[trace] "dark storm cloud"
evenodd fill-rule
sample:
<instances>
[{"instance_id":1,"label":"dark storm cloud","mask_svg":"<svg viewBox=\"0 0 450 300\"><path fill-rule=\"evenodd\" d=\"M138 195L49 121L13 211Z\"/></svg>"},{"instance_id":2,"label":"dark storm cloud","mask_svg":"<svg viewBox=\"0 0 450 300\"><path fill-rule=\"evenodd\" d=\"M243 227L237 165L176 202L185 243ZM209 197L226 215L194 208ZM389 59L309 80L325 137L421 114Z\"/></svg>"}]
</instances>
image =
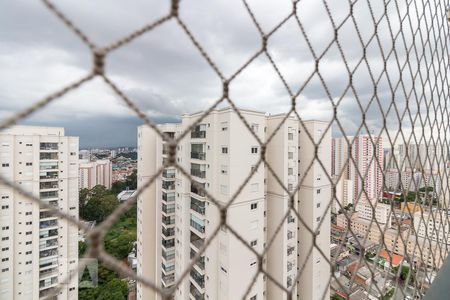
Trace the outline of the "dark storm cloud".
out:
<instances>
[{"instance_id":1,"label":"dark storm cloud","mask_svg":"<svg viewBox=\"0 0 450 300\"><path fill-rule=\"evenodd\" d=\"M386 112L395 94L398 107L403 108L402 96L391 92L400 74L396 61L391 58L386 67L389 78L385 74L378 80L383 71L383 56L392 48L391 31L395 33L399 26L396 8L389 16L390 27L385 17L378 24L378 39L371 39L375 31L370 10L366 3L360 3L353 7L355 18L348 18L349 6L341 1L330 1L329 5L335 24L347 20L341 27L338 36L343 55L335 43L324 52L334 38L333 26L322 3L314 0L300 1L297 12L313 48L312 52L296 21L292 18L269 39L268 51L290 88L296 93L315 69L314 56L322 55L319 71L331 97L331 102L319 77L315 75L299 95L297 108L301 117L328 120L332 118L332 103L343 97L337 114L351 135L361 124L361 111L352 90L343 95L350 79L347 67L353 72L353 87L362 106L366 108L373 94L375 80L381 108ZM106 60L107 75L155 122L176 121L181 113L204 110L222 94L221 81L176 22L172 20L111 53ZM2 3L0 13L0 119L10 116L38 100L85 75L91 68L91 56L86 46L39 1L16 0ZM139 121L118 97L97 78L51 104L24 122L31 124L46 124L65 127L69 134L80 135L82 145L106 145L135 144L135 128ZM201 45L224 75L228 77L244 64L261 46L261 37L241 1L186 1L181 2L180 15ZM72 0L54 2L91 39L99 46L105 46L149 22L169 13L169 1L109 1ZM242 71L231 84L230 95L238 106L276 113L289 110L290 100L285 87L267 58L262 55ZM272 30L292 9L291 1L253 1L248 2L264 32ZM382 129L379 120L382 115L377 103L373 103L367 114L367 124L375 131ZM382 1L372 1L371 8L375 19L380 18L385 8ZM396 44L396 56L401 62L405 56L405 48ZM360 62L363 52L362 44L366 43L366 61ZM406 85L414 84L405 77Z\"/></svg>"}]
</instances>

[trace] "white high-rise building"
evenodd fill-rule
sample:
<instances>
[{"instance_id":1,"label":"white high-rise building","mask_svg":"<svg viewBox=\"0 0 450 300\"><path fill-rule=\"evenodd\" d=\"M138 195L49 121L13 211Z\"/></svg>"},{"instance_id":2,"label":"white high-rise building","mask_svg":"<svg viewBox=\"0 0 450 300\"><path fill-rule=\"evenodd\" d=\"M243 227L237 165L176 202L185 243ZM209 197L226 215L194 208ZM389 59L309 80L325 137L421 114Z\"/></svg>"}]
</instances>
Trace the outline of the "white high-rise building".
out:
<instances>
[{"instance_id":1,"label":"white high-rise building","mask_svg":"<svg viewBox=\"0 0 450 300\"><path fill-rule=\"evenodd\" d=\"M250 173L257 166L261 150L260 146L236 114L228 108L213 111L185 137L178 143L176 160L193 178L192 182L178 170L173 167L165 168L161 176L141 194L138 200L138 214L137 273L164 287L171 287L175 279L179 278L205 243L214 235L204 253L174 294L176 299L241 299L257 272L259 263L256 256L229 229L219 226L221 218L220 211L198 186L200 185L222 205L227 205ZM275 239L261 264L273 278L288 289L292 288L298 299L320 299L329 297L329 289L324 276L329 276L330 214L325 212L331 197L331 185L324 172L331 173L331 135L327 131L318 152L319 158L327 169L325 172L317 162L308 168L315 154L314 146L296 118L288 118L286 122L280 127L267 147L265 157L278 178L288 190L292 191L297 187L300 177L306 176L292 203L306 224L317 233L316 243L325 255L325 259L315 248L308 257L312 244L312 235L298 220L294 213L282 221L289 208L289 196L272 173L262 164L227 209L227 222L251 248L260 254L275 233ZM138 186L142 187L145 183L167 160L168 146L153 130L142 125L138 130ZM268 116L260 112L242 110L240 111L262 142L274 132L285 115ZM248 299L286 299L288 295L264 276L259 275L248 293ZM183 115L181 124L166 124L158 126L161 131L172 137L177 137L200 117L201 113ZM326 123L308 120L305 125L317 143L325 131ZM157 294L137 283L137 299L158 299ZM295 283L295 277L300 266L305 268L299 281Z\"/></svg>"},{"instance_id":2,"label":"white high-rise building","mask_svg":"<svg viewBox=\"0 0 450 300\"><path fill-rule=\"evenodd\" d=\"M330 174L337 176L341 176L342 172L342 178L349 179L350 165L351 161L349 161L349 142L347 137L342 137L338 138L333 138L331 148L332 146L331 154L332 152L332 173Z\"/></svg>"},{"instance_id":3,"label":"white high-rise building","mask_svg":"<svg viewBox=\"0 0 450 300\"><path fill-rule=\"evenodd\" d=\"M361 135L354 137L348 137L352 144L351 154L355 162L351 161L349 170L349 177L353 182L354 192L353 190L354 204L360 198L375 202L377 200L382 198L382 191L383 177L382 179L383 158L382 137L380 136Z\"/></svg>"},{"instance_id":4,"label":"white high-rise building","mask_svg":"<svg viewBox=\"0 0 450 300\"><path fill-rule=\"evenodd\" d=\"M45 209L8 187L0 185L1 206L0 215L1 236L0 247L0 299L78 299L78 228L68 225L67 221L55 217L49 210ZM16 126L0 132L0 171L1 175L47 203L77 218L78 214L78 152L79 138L64 136L64 128ZM64 284L57 295L55 289L69 274L74 274L73 279L68 284Z\"/></svg>"},{"instance_id":5,"label":"white high-rise building","mask_svg":"<svg viewBox=\"0 0 450 300\"><path fill-rule=\"evenodd\" d=\"M335 176L333 179L334 181L336 192L336 197L337 198L333 199L333 204L331 208L333 213L336 213L343 208L348 206L349 204L353 205L353 184L352 180L346 179L342 176L340 179Z\"/></svg>"},{"instance_id":6,"label":"white high-rise building","mask_svg":"<svg viewBox=\"0 0 450 300\"><path fill-rule=\"evenodd\" d=\"M104 160L97 160L93 161L85 160L79 162L79 189L87 188L90 189L97 185L102 185L109 189L111 188L112 182L112 164L110 160L106 159Z\"/></svg>"}]
</instances>

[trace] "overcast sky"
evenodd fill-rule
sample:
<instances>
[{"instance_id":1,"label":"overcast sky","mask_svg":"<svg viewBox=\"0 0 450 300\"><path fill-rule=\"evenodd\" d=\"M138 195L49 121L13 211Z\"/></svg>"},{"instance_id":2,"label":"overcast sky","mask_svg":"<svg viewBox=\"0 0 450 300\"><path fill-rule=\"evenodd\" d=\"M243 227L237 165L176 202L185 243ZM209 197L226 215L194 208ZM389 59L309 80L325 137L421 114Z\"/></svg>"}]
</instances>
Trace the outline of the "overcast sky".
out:
<instances>
[{"instance_id":1,"label":"overcast sky","mask_svg":"<svg viewBox=\"0 0 450 300\"><path fill-rule=\"evenodd\" d=\"M89 49L39 1L11 0L0 3L0 119L7 117L87 74L92 66ZM111 53L106 60L106 72L136 104L155 122L177 121L180 114L204 110L221 95L221 80L212 70L175 21L172 20ZM97 78L49 105L22 122L28 124L64 126L67 134L80 136L81 146L109 146L136 145L136 126L142 123L102 81ZM247 61L261 46L261 37L241 1L219 0L183 0L180 9L181 17L224 75L228 77ZM54 1L59 8L99 46L105 46L169 12L169 1L155 0L128 1L98 0ZM274 113L285 112L289 109L290 97L267 57L262 55L246 68L231 84L230 95L238 106ZM296 21L293 17L269 39L269 52L292 90L297 91L314 69L313 57ZM392 54L387 64L388 76L383 75L376 87L381 107L374 101L367 113L367 125L376 133L380 133L382 114L387 114L389 130L396 131L399 123L393 109L386 113L394 95L399 109L402 113L406 104L403 89L393 94L388 82L397 84L400 73L396 58ZM356 22L362 40L367 44L375 30L367 1L359 1L354 8L354 19L349 18L339 31L339 41L350 69L354 69L364 53L353 22ZM334 36L334 31L322 1L301 0L297 13L317 55L322 54ZM388 6L388 15L379 22L377 39L372 39L365 53L374 78L378 78L383 70L383 60L378 40L386 54L393 46L388 20L394 37L399 30L400 23L397 11L403 16L406 8L392 4ZM300 95L296 107L301 117L328 120L332 120L332 104L319 78L316 74ZM321 59L319 69L333 100L337 102L350 80L337 46L333 44ZM290 0L254 0L248 2L264 32L268 32L293 10ZM338 116L348 135L353 134L361 123L361 111L353 91L348 91L338 107ZM353 85L363 107L367 106L374 92L374 88L367 65L364 61L354 73ZM335 23L339 24L349 13L347 1L328 1ZM403 26L407 46L411 43L411 27L416 27L417 23L413 16ZM395 46L397 58L401 66L407 57L403 42L399 39ZM379 19L384 13L383 1L370 1L375 19ZM407 72L403 71L404 90L409 91L413 83ZM406 119L402 127L407 129L412 123ZM342 135L335 125L333 135ZM412 61L412 69L422 67ZM417 106L412 105L412 114L416 114Z\"/></svg>"}]
</instances>

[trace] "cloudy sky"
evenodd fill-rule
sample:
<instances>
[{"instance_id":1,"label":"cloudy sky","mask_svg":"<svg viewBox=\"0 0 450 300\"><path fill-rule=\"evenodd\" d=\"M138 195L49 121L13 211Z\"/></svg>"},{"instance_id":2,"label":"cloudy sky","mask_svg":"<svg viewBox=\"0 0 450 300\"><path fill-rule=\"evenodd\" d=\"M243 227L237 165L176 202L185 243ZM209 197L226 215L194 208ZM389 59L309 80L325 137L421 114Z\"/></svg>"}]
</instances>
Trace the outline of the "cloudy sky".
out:
<instances>
[{"instance_id":1,"label":"cloudy sky","mask_svg":"<svg viewBox=\"0 0 450 300\"><path fill-rule=\"evenodd\" d=\"M302 118L311 118L331 121L333 116L333 102L338 104L338 117L347 134L353 134L362 122L360 103L365 109L375 93L378 101L373 101L367 111L366 122L370 130L380 134L382 115L387 115L388 129L394 132L399 128L397 113L390 105L394 99L401 116L408 102L413 118L418 112L417 100L408 95L417 81L412 80L411 71L426 69L426 62L418 63L411 59L408 68L403 68L406 58L406 49L412 44L412 29L419 27L425 32L428 27L418 23L413 13L401 23L399 16L404 17L407 9L401 5L389 4L385 16L383 1L363 1L359 1L353 9L353 16L339 27L338 39L348 66L353 72L353 89L344 93L350 78L337 44L329 45L334 37L335 31L322 1L302 0L296 12L316 56L321 55L319 70L327 90L316 73L298 96L296 108ZM90 72L92 59L89 48L39 1L15 0L0 3L0 119L1 121ZM128 44L113 51L107 57L106 70L109 77L155 122L175 122L181 114L205 109L221 96L221 81L174 19L170 20ZM82 147L136 145L136 126L142 123L100 79L96 78L30 116L21 123L65 127L67 134L79 136ZM182 0L179 15L226 78L230 77L261 48L261 38L242 2L233 0ZM169 1L155 0L114 1L110 0L65 0L54 2L97 46L105 46L169 12ZM276 113L289 111L290 103L289 94L267 57L262 53L231 82L230 97L240 107ZM269 38L268 51L292 91L296 92L310 76L315 67L314 58L295 18L291 18ZM293 10L291 0L247 1L264 32L269 32ZM334 24L341 24L349 14L350 9L347 1L328 1ZM433 49L421 49L420 40L415 40L419 51L433 59ZM434 93L417 87L416 95ZM372 16L378 21L377 37L373 38L375 27ZM392 36L396 36L401 27L404 33L393 43ZM406 130L412 125L408 117L402 125ZM366 60L361 62L364 53L361 41L366 45ZM334 136L343 135L334 123ZM387 58L386 71L383 70L383 56ZM397 85L401 74L403 85ZM419 5L417 9L420 15L423 9Z\"/></svg>"}]
</instances>

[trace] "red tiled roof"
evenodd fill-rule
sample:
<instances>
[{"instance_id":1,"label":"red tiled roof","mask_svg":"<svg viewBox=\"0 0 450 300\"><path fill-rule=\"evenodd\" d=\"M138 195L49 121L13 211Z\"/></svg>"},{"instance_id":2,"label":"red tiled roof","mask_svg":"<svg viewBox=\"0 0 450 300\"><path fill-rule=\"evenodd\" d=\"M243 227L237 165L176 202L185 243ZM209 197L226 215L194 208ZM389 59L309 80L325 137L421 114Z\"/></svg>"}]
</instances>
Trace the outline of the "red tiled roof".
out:
<instances>
[{"instance_id":1,"label":"red tiled roof","mask_svg":"<svg viewBox=\"0 0 450 300\"><path fill-rule=\"evenodd\" d=\"M387 262L390 262L392 256L392 266L396 267L397 266L402 262L403 258L403 256L395 254L393 254L389 255L389 254L386 250L382 250L381 252L380 250L379 256L385 258Z\"/></svg>"}]
</instances>

